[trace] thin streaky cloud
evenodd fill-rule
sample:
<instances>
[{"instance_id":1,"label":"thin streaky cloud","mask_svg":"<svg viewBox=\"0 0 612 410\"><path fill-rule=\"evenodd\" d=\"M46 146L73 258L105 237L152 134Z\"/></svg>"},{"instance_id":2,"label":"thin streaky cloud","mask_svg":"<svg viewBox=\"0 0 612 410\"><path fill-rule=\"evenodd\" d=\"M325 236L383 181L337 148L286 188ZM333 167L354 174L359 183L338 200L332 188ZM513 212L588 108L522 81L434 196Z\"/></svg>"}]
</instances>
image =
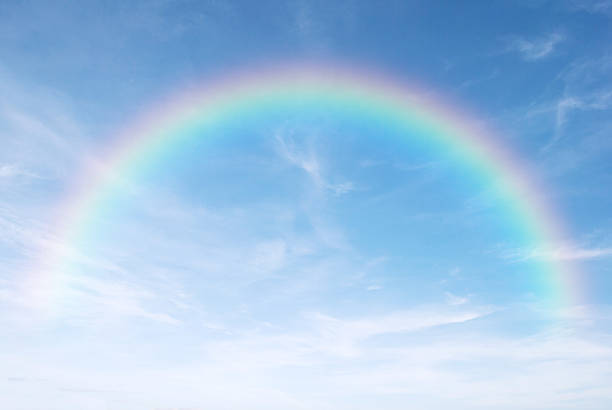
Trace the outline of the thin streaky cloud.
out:
<instances>
[{"instance_id":1,"label":"thin streaky cloud","mask_svg":"<svg viewBox=\"0 0 612 410\"><path fill-rule=\"evenodd\" d=\"M506 251L502 252L504 257L510 259L524 261L533 259L538 260L563 261L584 260L603 258L612 256L612 247L579 248L559 246L561 247L547 248L542 248L526 250L520 250Z\"/></svg>"},{"instance_id":2,"label":"thin streaky cloud","mask_svg":"<svg viewBox=\"0 0 612 410\"><path fill-rule=\"evenodd\" d=\"M337 196L348 194L356 189L355 184L351 181L346 181L334 183L329 181L324 175L323 170L322 159L316 152L312 146L305 148L299 147L291 140L290 136L285 136L280 132L276 132L275 137L278 147L278 151L282 158L292 165L296 166L306 172L317 187L321 189L326 190Z\"/></svg>"},{"instance_id":3,"label":"thin streaky cloud","mask_svg":"<svg viewBox=\"0 0 612 410\"><path fill-rule=\"evenodd\" d=\"M467 297L463 297L455 295L450 292L445 292L445 294L446 300L449 305L461 305L465 304L469 302L469 298Z\"/></svg>"},{"instance_id":4,"label":"thin streaky cloud","mask_svg":"<svg viewBox=\"0 0 612 410\"><path fill-rule=\"evenodd\" d=\"M12 178L19 177L38 178L42 178L37 174L21 168L20 166L13 164L4 164L0 166L0 178L10 179Z\"/></svg>"},{"instance_id":5,"label":"thin streaky cloud","mask_svg":"<svg viewBox=\"0 0 612 410\"><path fill-rule=\"evenodd\" d=\"M555 32L542 37L529 39L522 37L515 37L509 40L509 43L506 50L508 52L516 52L526 61L535 61L543 59L551 55L556 50L557 46L565 40L565 38L561 33Z\"/></svg>"},{"instance_id":6,"label":"thin streaky cloud","mask_svg":"<svg viewBox=\"0 0 612 410\"><path fill-rule=\"evenodd\" d=\"M570 10L575 11L585 11L589 13L599 13L608 14L612 12L612 1L608 0L566 0L565 3Z\"/></svg>"}]
</instances>

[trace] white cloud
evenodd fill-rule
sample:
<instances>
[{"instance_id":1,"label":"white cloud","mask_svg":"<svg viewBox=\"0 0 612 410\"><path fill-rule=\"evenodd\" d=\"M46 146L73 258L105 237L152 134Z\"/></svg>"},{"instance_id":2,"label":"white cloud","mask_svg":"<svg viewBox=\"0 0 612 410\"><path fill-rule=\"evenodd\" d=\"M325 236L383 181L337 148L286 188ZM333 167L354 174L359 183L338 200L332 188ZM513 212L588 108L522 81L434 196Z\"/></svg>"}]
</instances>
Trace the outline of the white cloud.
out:
<instances>
[{"instance_id":1,"label":"white cloud","mask_svg":"<svg viewBox=\"0 0 612 410\"><path fill-rule=\"evenodd\" d=\"M591 13L607 13L612 12L612 0L566 0L566 4L570 10L579 11L585 11Z\"/></svg>"},{"instance_id":2,"label":"white cloud","mask_svg":"<svg viewBox=\"0 0 612 410\"><path fill-rule=\"evenodd\" d=\"M609 79L612 68L612 58L605 56L600 58L584 59L573 62L557 76L545 90L541 96L518 113L515 124L525 123L525 119L529 120L528 127L533 130L538 127L552 135L541 150L550 154L552 148L556 146L567 134L573 136L571 150L563 146L557 151L562 157L556 165L565 168L575 166L578 161L584 161L602 154L601 149L608 149L608 134L609 124L605 121L583 121L597 111L609 111L612 107L612 90ZM552 165L548 162L545 170L550 170ZM547 117L544 122L539 120L542 116Z\"/></svg>"},{"instance_id":3,"label":"white cloud","mask_svg":"<svg viewBox=\"0 0 612 410\"><path fill-rule=\"evenodd\" d=\"M359 166L365 168L373 167L378 166L384 164L384 162L379 160L368 159L364 159L360 161L359 162Z\"/></svg>"},{"instance_id":4,"label":"white cloud","mask_svg":"<svg viewBox=\"0 0 612 410\"><path fill-rule=\"evenodd\" d=\"M329 190L336 195L343 195L355 190L354 184L350 181L346 181L334 183L330 182L323 174L323 169L320 158L312 147L306 149L298 147L295 142L283 136L281 132L277 132L275 136L278 146L278 152L286 161L304 170L311 178L314 184L321 189Z\"/></svg>"},{"instance_id":5,"label":"white cloud","mask_svg":"<svg viewBox=\"0 0 612 410\"><path fill-rule=\"evenodd\" d=\"M538 251L534 251L533 257L538 258L554 260L576 260L600 258L612 255L612 248L593 248L589 249L581 248L557 248L557 249Z\"/></svg>"},{"instance_id":6,"label":"white cloud","mask_svg":"<svg viewBox=\"0 0 612 410\"><path fill-rule=\"evenodd\" d=\"M365 371L336 376L334 386L340 388L364 389L381 395L392 394L420 395L421 407L436 408L446 408L452 402L454 408L492 407L497 408L556 408L564 405L569 400L586 400L612 397L612 388L593 388L588 386L602 386L601 380L607 379L605 367L612 362L612 350L602 342L590 342L574 336L559 334L550 335L543 333L528 338L511 340L492 337L480 337L474 340L467 340L462 337L402 348L384 350L377 352L394 360L386 364ZM439 386L444 386L444 392L439 391Z\"/></svg>"},{"instance_id":7,"label":"white cloud","mask_svg":"<svg viewBox=\"0 0 612 410\"><path fill-rule=\"evenodd\" d=\"M355 188L353 183L349 181L350 182L346 182L335 184L328 184L328 189L332 190L333 191L335 195L342 195L350 192L354 190Z\"/></svg>"},{"instance_id":8,"label":"white cloud","mask_svg":"<svg viewBox=\"0 0 612 410\"><path fill-rule=\"evenodd\" d=\"M543 149L543 150L547 150L555 144L562 136L563 131L567 120L567 116L570 111L575 109L584 107L584 104L578 99L574 97L564 97L557 101L556 107L555 122L555 131L553 137Z\"/></svg>"},{"instance_id":9,"label":"white cloud","mask_svg":"<svg viewBox=\"0 0 612 410\"><path fill-rule=\"evenodd\" d=\"M3 144L3 150L0 154L0 162L4 163L4 173L25 176L42 176L53 179L63 179L69 177L71 171L90 161L92 157L88 151L89 146L84 125L76 120L77 114L70 98L64 95L58 90L48 89L32 83L23 84L18 77L0 68L0 120L3 124L0 134Z\"/></svg>"},{"instance_id":10,"label":"white cloud","mask_svg":"<svg viewBox=\"0 0 612 410\"><path fill-rule=\"evenodd\" d=\"M6 178L8 179L21 176L35 178L40 178L37 174L27 171L16 165L12 164L4 164L0 166L0 178Z\"/></svg>"},{"instance_id":11,"label":"white cloud","mask_svg":"<svg viewBox=\"0 0 612 410\"><path fill-rule=\"evenodd\" d=\"M546 260L568 261L575 260L584 260L602 258L612 256L612 247L605 247L585 248L562 246L555 247L528 249L509 251L511 252L505 252L505 257L510 259L523 260L535 259Z\"/></svg>"},{"instance_id":12,"label":"white cloud","mask_svg":"<svg viewBox=\"0 0 612 410\"><path fill-rule=\"evenodd\" d=\"M186 342L184 360L167 361L167 353L178 354L172 339L161 338L152 342L121 347L122 340L104 339L83 344L79 339L63 345L60 350L51 346L38 347L32 356L16 357L3 349L0 389L7 385L5 400L10 403L20 399L34 407L46 400L57 406L76 401L87 389L90 403L104 404L112 400L115 408L205 408L282 409L286 408L367 409L373 401L393 410L403 409L409 396L413 407L435 409L454 408L464 410L476 408L520 409L573 408L604 410L596 403L608 403L612 398L609 369L612 365L612 350L609 339L588 328L577 331L570 327L554 327L524 336L501 335L467 324L473 319L483 318L488 309L467 309L430 306L376 315L342 317L316 313L305 316L296 329L281 331L272 325L213 339L200 337L198 350ZM53 355L61 357L62 367L54 366ZM446 326L444 333L434 331L437 326ZM7 378L26 380L17 385ZM22 394L22 385L29 390L29 395ZM62 395L53 392L51 388L62 389ZM33 375L44 382L31 382Z\"/></svg>"},{"instance_id":13,"label":"white cloud","mask_svg":"<svg viewBox=\"0 0 612 410\"><path fill-rule=\"evenodd\" d=\"M268 241L262 242L256 245L249 259L249 265L255 269L264 271L265 272L273 272L283 267L286 261L287 255L287 243L283 240L275 240L273 241Z\"/></svg>"},{"instance_id":14,"label":"white cloud","mask_svg":"<svg viewBox=\"0 0 612 410\"><path fill-rule=\"evenodd\" d=\"M461 305L465 304L469 301L469 297L461 297L453 294L449 292L445 292L445 294L446 300L449 305Z\"/></svg>"},{"instance_id":15,"label":"white cloud","mask_svg":"<svg viewBox=\"0 0 612 410\"><path fill-rule=\"evenodd\" d=\"M596 93L579 97L575 96L564 96L556 102L555 113L555 123L554 136L546 145L542 150L548 150L562 138L566 124L568 120L568 116L572 111L579 110L587 111L592 110L604 110L610 107L612 100L612 90L601 90Z\"/></svg>"},{"instance_id":16,"label":"white cloud","mask_svg":"<svg viewBox=\"0 0 612 410\"><path fill-rule=\"evenodd\" d=\"M463 323L483 316L491 312L490 308L452 309L436 307L423 307L409 310L391 312L386 314L349 318L340 318L320 313L305 314L301 329L290 333L278 333L274 326L263 334L261 329L244 333L238 338L208 344L206 349L210 357L223 363L230 356L240 368L255 371L259 368L270 368L289 365L312 367L330 361L351 358L356 359L368 357L372 348L363 344L370 340L387 335L398 335L422 331L432 327Z\"/></svg>"},{"instance_id":17,"label":"white cloud","mask_svg":"<svg viewBox=\"0 0 612 410\"><path fill-rule=\"evenodd\" d=\"M556 47L566 38L558 32L554 32L544 37L529 40L521 37L517 37L510 40L507 51L514 51L519 53L525 61L534 61L542 59L552 54Z\"/></svg>"}]
</instances>

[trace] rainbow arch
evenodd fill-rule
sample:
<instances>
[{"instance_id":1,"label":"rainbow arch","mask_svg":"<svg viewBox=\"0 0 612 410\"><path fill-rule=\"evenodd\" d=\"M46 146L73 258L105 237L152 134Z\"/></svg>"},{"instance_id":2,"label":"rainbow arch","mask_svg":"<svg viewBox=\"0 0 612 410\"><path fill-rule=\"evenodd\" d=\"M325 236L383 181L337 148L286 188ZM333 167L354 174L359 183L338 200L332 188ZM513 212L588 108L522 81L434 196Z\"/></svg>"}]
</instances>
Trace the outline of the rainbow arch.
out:
<instances>
[{"instance_id":1,"label":"rainbow arch","mask_svg":"<svg viewBox=\"0 0 612 410\"><path fill-rule=\"evenodd\" d=\"M381 113L418 124L440 143L458 152L465 166L488 175L494 180L518 216L517 223L523 224L536 243L545 248L568 243L568 237L561 217L547 199L546 190L536 182L535 173L490 131L456 106L447 103L418 87L372 71L355 69L333 64L322 65L300 64L246 70L192 87L164 101L117 136L101 161L91 167L75 185L75 189L61 208L59 219L59 236L66 245L50 251L43 259L46 282L53 282L61 269L62 262L70 251L70 242L88 225L88 216L96 212L96 208L109 190L133 164L152 155L166 144L174 144L179 131L193 127L205 127L208 121L239 116L256 107L273 109L281 104L299 99L319 100L370 112ZM581 295L575 270L567 261L547 260L546 265L546 281L554 298L561 303L573 301Z\"/></svg>"}]
</instances>

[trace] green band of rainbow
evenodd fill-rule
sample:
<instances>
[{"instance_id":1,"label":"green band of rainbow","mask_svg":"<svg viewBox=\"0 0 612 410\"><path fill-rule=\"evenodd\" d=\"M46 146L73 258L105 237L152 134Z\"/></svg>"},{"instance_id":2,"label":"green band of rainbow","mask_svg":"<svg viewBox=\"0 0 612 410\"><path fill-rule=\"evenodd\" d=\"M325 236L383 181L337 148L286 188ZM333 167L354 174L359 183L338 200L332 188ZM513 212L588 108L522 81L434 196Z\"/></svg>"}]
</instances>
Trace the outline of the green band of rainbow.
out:
<instances>
[{"instance_id":1,"label":"green band of rainbow","mask_svg":"<svg viewBox=\"0 0 612 410\"><path fill-rule=\"evenodd\" d=\"M151 155L166 144L177 144L179 131L191 127L205 126L207 121L241 115L251 109L265 107L272 109L287 101L303 98L319 100L392 116L400 120L405 118L425 129L442 144L459 153L464 166L486 175L496 182L518 217L516 223L524 226L536 243L544 248L568 242L562 221L546 198L546 191L534 181L538 180L526 165L522 162L490 132L459 109L449 107L416 87L370 72L361 72L336 65L298 65L263 69L225 77L221 80L190 88L164 103L118 136L105 159L86 173L75 192L62 209L61 236L66 245L51 252L45 259L46 275L51 278L61 274L61 264L77 234L88 226L88 215L95 214L97 205L130 167ZM545 262L550 292L564 302L574 300L580 293L572 267L566 262L551 260Z\"/></svg>"}]
</instances>

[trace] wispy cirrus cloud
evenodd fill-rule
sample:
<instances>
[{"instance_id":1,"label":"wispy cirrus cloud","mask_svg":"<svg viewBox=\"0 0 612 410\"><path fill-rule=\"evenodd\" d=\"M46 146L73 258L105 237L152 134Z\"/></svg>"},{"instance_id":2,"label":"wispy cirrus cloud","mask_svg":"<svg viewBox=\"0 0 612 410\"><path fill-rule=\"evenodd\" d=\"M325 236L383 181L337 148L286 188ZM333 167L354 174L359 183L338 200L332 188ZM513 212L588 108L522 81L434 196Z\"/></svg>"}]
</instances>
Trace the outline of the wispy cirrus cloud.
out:
<instances>
[{"instance_id":1,"label":"wispy cirrus cloud","mask_svg":"<svg viewBox=\"0 0 612 410\"><path fill-rule=\"evenodd\" d=\"M589 13L601 13L606 14L612 12L612 0L566 0L565 3L570 10L577 11L585 11Z\"/></svg>"},{"instance_id":2,"label":"wispy cirrus cloud","mask_svg":"<svg viewBox=\"0 0 612 410\"><path fill-rule=\"evenodd\" d=\"M612 256L612 247L599 247L587 248L563 246L556 247L516 250L503 252L505 258L517 260L529 260L533 259L538 260L564 261L579 260L585 260L603 258Z\"/></svg>"},{"instance_id":3,"label":"wispy cirrus cloud","mask_svg":"<svg viewBox=\"0 0 612 410\"><path fill-rule=\"evenodd\" d=\"M336 195L343 195L355 190L355 186L353 182L349 181L335 182L330 182L324 175L322 161L320 157L316 152L313 147L303 148L298 146L290 137L285 135L281 132L277 132L275 136L278 146L278 152L287 162L300 168L307 173L318 188L324 189L329 191Z\"/></svg>"},{"instance_id":4,"label":"wispy cirrus cloud","mask_svg":"<svg viewBox=\"0 0 612 410\"><path fill-rule=\"evenodd\" d=\"M0 179L4 178L5 179L10 179L18 177L37 178L41 177L37 174L27 170L17 165L13 164L4 164L0 166Z\"/></svg>"},{"instance_id":5,"label":"wispy cirrus cloud","mask_svg":"<svg viewBox=\"0 0 612 410\"><path fill-rule=\"evenodd\" d=\"M35 83L25 81L17 75L0 65L0 139L4 148L0 153L0 178L26 177L51 180L61 184L71 184L73 175L79 170L97 162L95 149L91 139L89 125L80 120L83 115L75 105L73 97L57 89L45 87Z\"/></svg>"},{"instance_id":6,"label":"wispy cirrus cloud","mask_svg":"<svg viewBox=\"0 0 612 410\"><path fill-rule=\"evenodd\" d=\"M449 305L461 305L465 304L469 302L469 297L464 297L456 295L450 292L445 292L445 294L446 300Z\"/></svg>"},{"instance_id":7,"label":"wispy cirrus cloud","mask_svg":"<svg viewBox=\"0 0 612 410\"><path fill-rule=\"evenodd\" d=\"M607 117L601 116L612 108L612 89L610 85L610 77L612 73L612 58L605 56L575 60L554 77L544 91L530 103L516 112L514 126L528 126L527 132L534 129L549 136L540 149L542 153L551 154L553 147L559 147L564 156L583 160L587 157L596 157L607 151L609 127ZM570 142L568 136L572 136L573 145L569 151L560 142ZM553 168L548 164L548 169Z\"/></svg>"},{"instance_id":8,"label":"wispy cirrus cloud","mask_svg":"<svg viewBox=\"0 0 612 410\"><path fill-rule=\"evenodd\" d=\"M559 44L565 40L565 36L558 32L554 32L541 37L528 39L523 37L512 37L507 40L508 42L506 52L516 52L526 61L535 61L543 59L551 55L555 50Z\"/></svg>"},{"instance_id":9,"label":"wispy cirrus cloud","mask_svg":"<svg viewBox=\"0 0 612 410\"><path fill-rule=\"evenodd\" d=\"M571 96L565 95L558 100L554 108L555 114L555 121L554 134L547 144L543 147L543 151L548 150L562 138L568 121L568 116L574 111L580 110L583 111L600 110L599 111L608 109L612 103L612 90L601 90L595 93L579 96Z\"/></svg>"},{"instance_id":10,"label":"wispy cirrus cloud","mask_svg":"<svg viewBox=\"0 0 612 410\"><path fill-rule=\"evenodd\" d=\"M560 248L544 251L537 251L533 252L533 258L547 259L552 260L579 260L592 259L612 256L612 247L605 248Z\"/></svg>"}]
</instances>

